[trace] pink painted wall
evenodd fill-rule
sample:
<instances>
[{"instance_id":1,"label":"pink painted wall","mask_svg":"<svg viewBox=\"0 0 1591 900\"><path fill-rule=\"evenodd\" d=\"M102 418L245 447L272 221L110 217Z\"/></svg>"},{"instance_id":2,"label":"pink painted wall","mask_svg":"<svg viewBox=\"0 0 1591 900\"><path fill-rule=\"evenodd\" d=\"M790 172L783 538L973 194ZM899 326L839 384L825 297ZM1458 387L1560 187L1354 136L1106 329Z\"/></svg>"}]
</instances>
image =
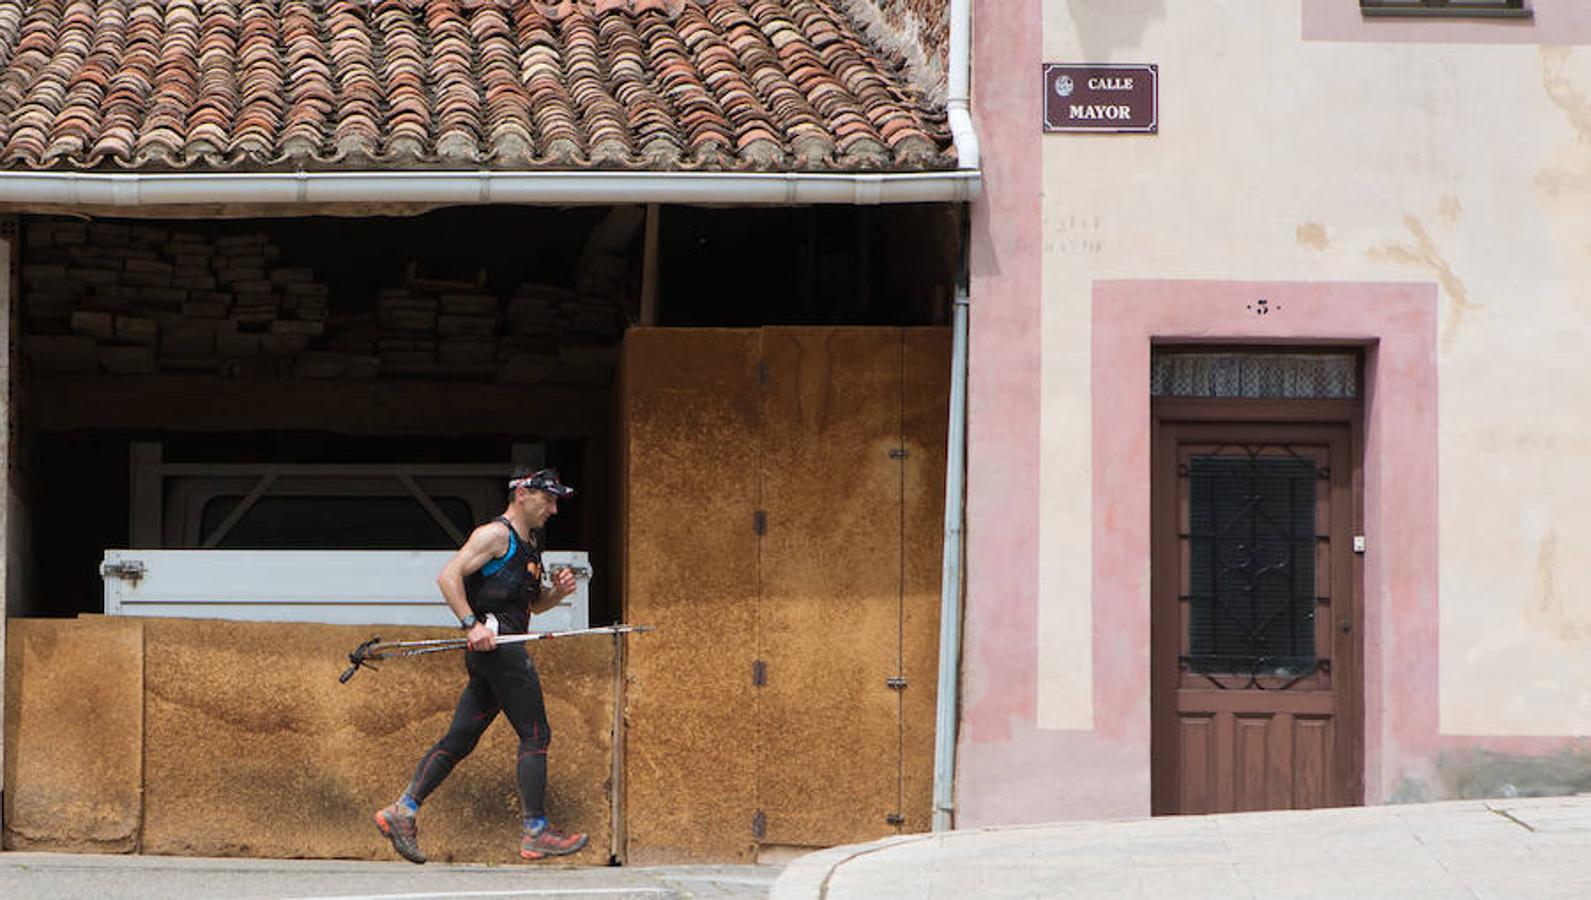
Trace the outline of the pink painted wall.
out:
<instances>
[{"instance_id":1,"label":"pink painted wall","mask_svg":"<svg viewBox=\"0 0 1591 900\"><path fill-rule=\"evenodd\" d=\"M974 115L983 153L984 194L972 208L968 479L967 611L964 618L962 720L958 739L957 827L1017 820L1030 775L1049 767L1043 740L1035 740L1036 654L1035 640L1038 518L1041 257L1039 244L1041 166L1037 122L1042 27L1039 0L974 0Z\"/></svg>"},{"instance_id":2,"label":"pink painted wall","mask_svg":"<svg viewBox=\"0 0 1591 900\"><path fill-rule=\"evenodd\" d=\"M1480 750L1535 756L1588 746L1572 738L1442 735L1438 717L1438 553L1437 288L1432 284L1124 280L1095 282L1091 296L1044 296L1043 203L1064 209L1066 197L1043 197L1043 136L1039 130L1042 4L1037 0L974 0L974 114L983 148L985 194L972 208L967 587L956 799L957 827L1143 815L1149 812L1149 352L1153 340L1348 341L1367 348L1364 524L1371 548L1364 559L1366 800L1373 803L1411 797L1437 783L1438 762L1446 753ZM1093 728L1082 731L1037 728L1040 517L1042 335L1045 313L1093 324L1091 395L1092 483L1075 487L1092 495ZM1300 0L1306 40L1463 40L1475 22L1366 23L1351 0ZM1506 39L1564 43L1591 40L1591 0L1538 0L1533 25L1503 29ZM1282 305L1284 311L1259 319L1244 309L1258 295ZM1235 279L1251 264L1275 271L1274 260L1227 260ZM1486 40L1503 41L1494 22Z\"/></svg>"},{"instance_id":3,"label":"pink painted wall","mask_svg":"<svg viewBox=\"0 0 1591 900\"><path fill-rule=\"evenodd\" d=\"M1459 749L1536 756L1583 745L1577 739L1441 735L1438 720L1438 553L1437 288L1431 283L1329 283L1121 280L1096 282L1092 299L1093 621L1095 728L1091 731L1045 731L1033 726L1035 601L1030 590L1017 605L976 577L969 583L967 683L979 687L966 696L958 788L958 827L1077 818L1140 816L1149 813L1150 631L1150 426L1149 359L1155 342L1350 344L1366 352L1362 530L1370 544L1363 561L1365 741L1365 802L1397 800L1411 783L1428 791L1440 754ZM1033 542L984 500L969 516L969 536L977 536L996 564L1033 567ZM1011 457L985 446L974 467ZM974 357L973 367L1003 365L1003 354ZM1256 317L1250 305L1267 297L1274 312ZM1004 415L1015 419L1021 411L1000 405ZM1003 301L984 292L981 303Z\"/></svg>"},{"instance_id":4,"label":"pink painted wall","mask_svg":"<svg viewBox=\"0 0 1591 900\"><path fill-rule=\"evenodd\" d=\"M1438 745L1436 696L1437 658L1436 288L1430 284L1322 284L1160 281L1098 282L1092 300L1093 587L1095 728L1091 731L1045 731L1033 726L1035 599L1031 591L992 593L978 571L969 567L967 685L958 787L958 826L1147 815L1150 790L1150 602L1145 574L1150 567L1149 357L1153 341L1348 342L1370 348L1366 390L1365 529L1372 550L1365 557L1366 790L1372 803L1387 798L1405 776L1425 778ZM1036 547L984 497L968 508L972 559L1032 572ZM983 446L973 458L969 487L1000 484L984 466L1012 461L1011 447ZM1008 354L979 354L974 346L973 368L1012 367ZM1258 318L1247 307L1262 296L1282 311ZM1008 297L976 289L975 304L1005 303ZM1008 420L1024 412L988 397ZM999 436L977 433L974 446Z\"/></svg>"},{"instance_id":5,"label":"pink painted wall","mask_svg":"<svg viewBox=\"0 0 1591 900\"><path fill-rule=\"evenodd\" d=\"M1526 19L1513 19L1365 17L1354 0L1302 0L1302 36L1305 40L1359 42L1450 44L1534 44L1565 45L1591 43L1591 4L1583 0L1527 0L1534 16Z\"/></svg>"},{"instance_id":6,"label":"pink painted wall","mask_svg":"<svg viewBox=\"0 0 1591 900\"><path fill-rule=\"evenodd\" d=\"M1275 283L1199 281L1110 281L1096 283L1093 300L1094 608L1097 652L1103 652L1102 634L1114 635L1131 656L1131 692L1117 707L1100 706L1101 728L1109 716L1147 725L1149 710L1149 595L1143 574L1150 566L1150 354L1153 341L1182 341L1350 343L1366 347L1363 527L1371 549L1364 555L1366 795L1375 803L1413 767L1424 777L1431 743L1437 732L1437 410L1436 339L1437 293L1435 284ZM1249 307L1262 296L1275 311L1259 317Z\"/></svg>"}]
</instances>

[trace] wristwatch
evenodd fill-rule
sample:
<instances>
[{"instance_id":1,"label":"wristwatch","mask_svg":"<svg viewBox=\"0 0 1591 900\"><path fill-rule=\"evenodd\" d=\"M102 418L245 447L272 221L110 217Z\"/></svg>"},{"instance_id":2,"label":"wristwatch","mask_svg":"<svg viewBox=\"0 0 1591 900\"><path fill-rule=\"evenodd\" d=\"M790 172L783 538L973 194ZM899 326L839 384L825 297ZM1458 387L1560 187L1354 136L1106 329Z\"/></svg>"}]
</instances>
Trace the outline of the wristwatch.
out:
<instances>
[{"instance_id":1,"label":"wristwatch","mask_svg":"<svg viewBox=\"0 0 1591 900\"><path fill-rule=\"evenodd\" d=\"M469 614L460 619L460 629L467 630L480 622L474 614Z\"/></svg>"}]
</instances>

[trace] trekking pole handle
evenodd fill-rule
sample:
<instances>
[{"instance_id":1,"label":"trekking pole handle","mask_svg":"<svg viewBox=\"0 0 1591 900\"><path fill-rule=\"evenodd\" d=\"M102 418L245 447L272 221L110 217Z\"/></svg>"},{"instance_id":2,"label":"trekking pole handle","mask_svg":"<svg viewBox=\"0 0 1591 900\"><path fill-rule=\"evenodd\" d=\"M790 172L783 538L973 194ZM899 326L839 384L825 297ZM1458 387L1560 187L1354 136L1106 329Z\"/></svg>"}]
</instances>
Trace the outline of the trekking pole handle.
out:
<instances>
[{"instance_id":1,"label":"trekking pole handle","mask_svg":"<svg viewBox=\"0 0 1591 900\"><path fill-rule=\"evenodd\" d=\"M361 644L349 654L349 660L351 664L348 669L343 672L339 678L339 683L346 684L356 673L361 667L368 666L366 659L369 649L381 640L378 636Z\"/></svg>"}]
</instances>

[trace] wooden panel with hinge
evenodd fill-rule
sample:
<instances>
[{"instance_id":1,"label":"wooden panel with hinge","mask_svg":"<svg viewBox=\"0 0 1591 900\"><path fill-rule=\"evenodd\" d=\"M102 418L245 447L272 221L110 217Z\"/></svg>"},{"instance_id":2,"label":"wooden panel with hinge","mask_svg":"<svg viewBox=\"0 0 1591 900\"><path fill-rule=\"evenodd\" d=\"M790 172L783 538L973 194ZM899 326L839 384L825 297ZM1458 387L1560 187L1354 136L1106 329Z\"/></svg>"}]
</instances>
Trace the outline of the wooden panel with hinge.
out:
<instances>
[{"instance_id":1,"label":"wooden panel with hinge","mask_svg":"<svg viewBox=\"0 0 1591 900\"><path fill-rule=\"evenodd\" d=\"M767 364L764 415L763 497L769 524L761 546L760 656L767 661L767 685L759 690L760 716L757 774L758 808L766 812L764 843L821 846L871 840L894 832L885 817L899 810L899 695L885 683L898 669L901 581L901 470L889 452L900 444L902 331L892 328L767 328L763 334L763 358Z\"/></svg>"},{"instance_id":2,"label":"wooden panel with hinge","mask_svg":"<svg viewBox=\"0 0 1591 900\"><path fill-rule=\"evenodd\" d=\"M932 823L933 775L938 672L940 594L943 562L944 512L951 354L951 332L944 328L906 328L903 359L902 472L902 544L901 667L908 684L901 694L901 831L908 832L928 831Z\"/></svg>"}]
</instances>

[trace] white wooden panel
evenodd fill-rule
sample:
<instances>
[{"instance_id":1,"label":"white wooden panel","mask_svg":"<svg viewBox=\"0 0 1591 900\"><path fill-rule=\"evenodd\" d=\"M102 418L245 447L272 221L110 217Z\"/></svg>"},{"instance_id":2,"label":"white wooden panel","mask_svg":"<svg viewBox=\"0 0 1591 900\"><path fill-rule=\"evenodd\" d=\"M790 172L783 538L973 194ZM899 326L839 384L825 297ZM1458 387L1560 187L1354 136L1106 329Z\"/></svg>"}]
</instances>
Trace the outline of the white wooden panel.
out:
<instances>
[{"instance_id":1,"label":"white wooden panel","mask_svg":"<svg viewBox=\"0 0 1591 900\"><path fill-rule=\"evenodd\" d=\"M390 624L456 626L457 621L442 599L434 578L453 553L443 551L106 550L103 566L106 615L117 615L358 624ZM533 618L532 629L539 631L588 627L590 565L585 551L545 551L542 558L547 571L566 566L576 568L578 591L557 607ZM142 565L142 576L134 580L105 573L123 564Z\"/></svg>"}]
</instances>

